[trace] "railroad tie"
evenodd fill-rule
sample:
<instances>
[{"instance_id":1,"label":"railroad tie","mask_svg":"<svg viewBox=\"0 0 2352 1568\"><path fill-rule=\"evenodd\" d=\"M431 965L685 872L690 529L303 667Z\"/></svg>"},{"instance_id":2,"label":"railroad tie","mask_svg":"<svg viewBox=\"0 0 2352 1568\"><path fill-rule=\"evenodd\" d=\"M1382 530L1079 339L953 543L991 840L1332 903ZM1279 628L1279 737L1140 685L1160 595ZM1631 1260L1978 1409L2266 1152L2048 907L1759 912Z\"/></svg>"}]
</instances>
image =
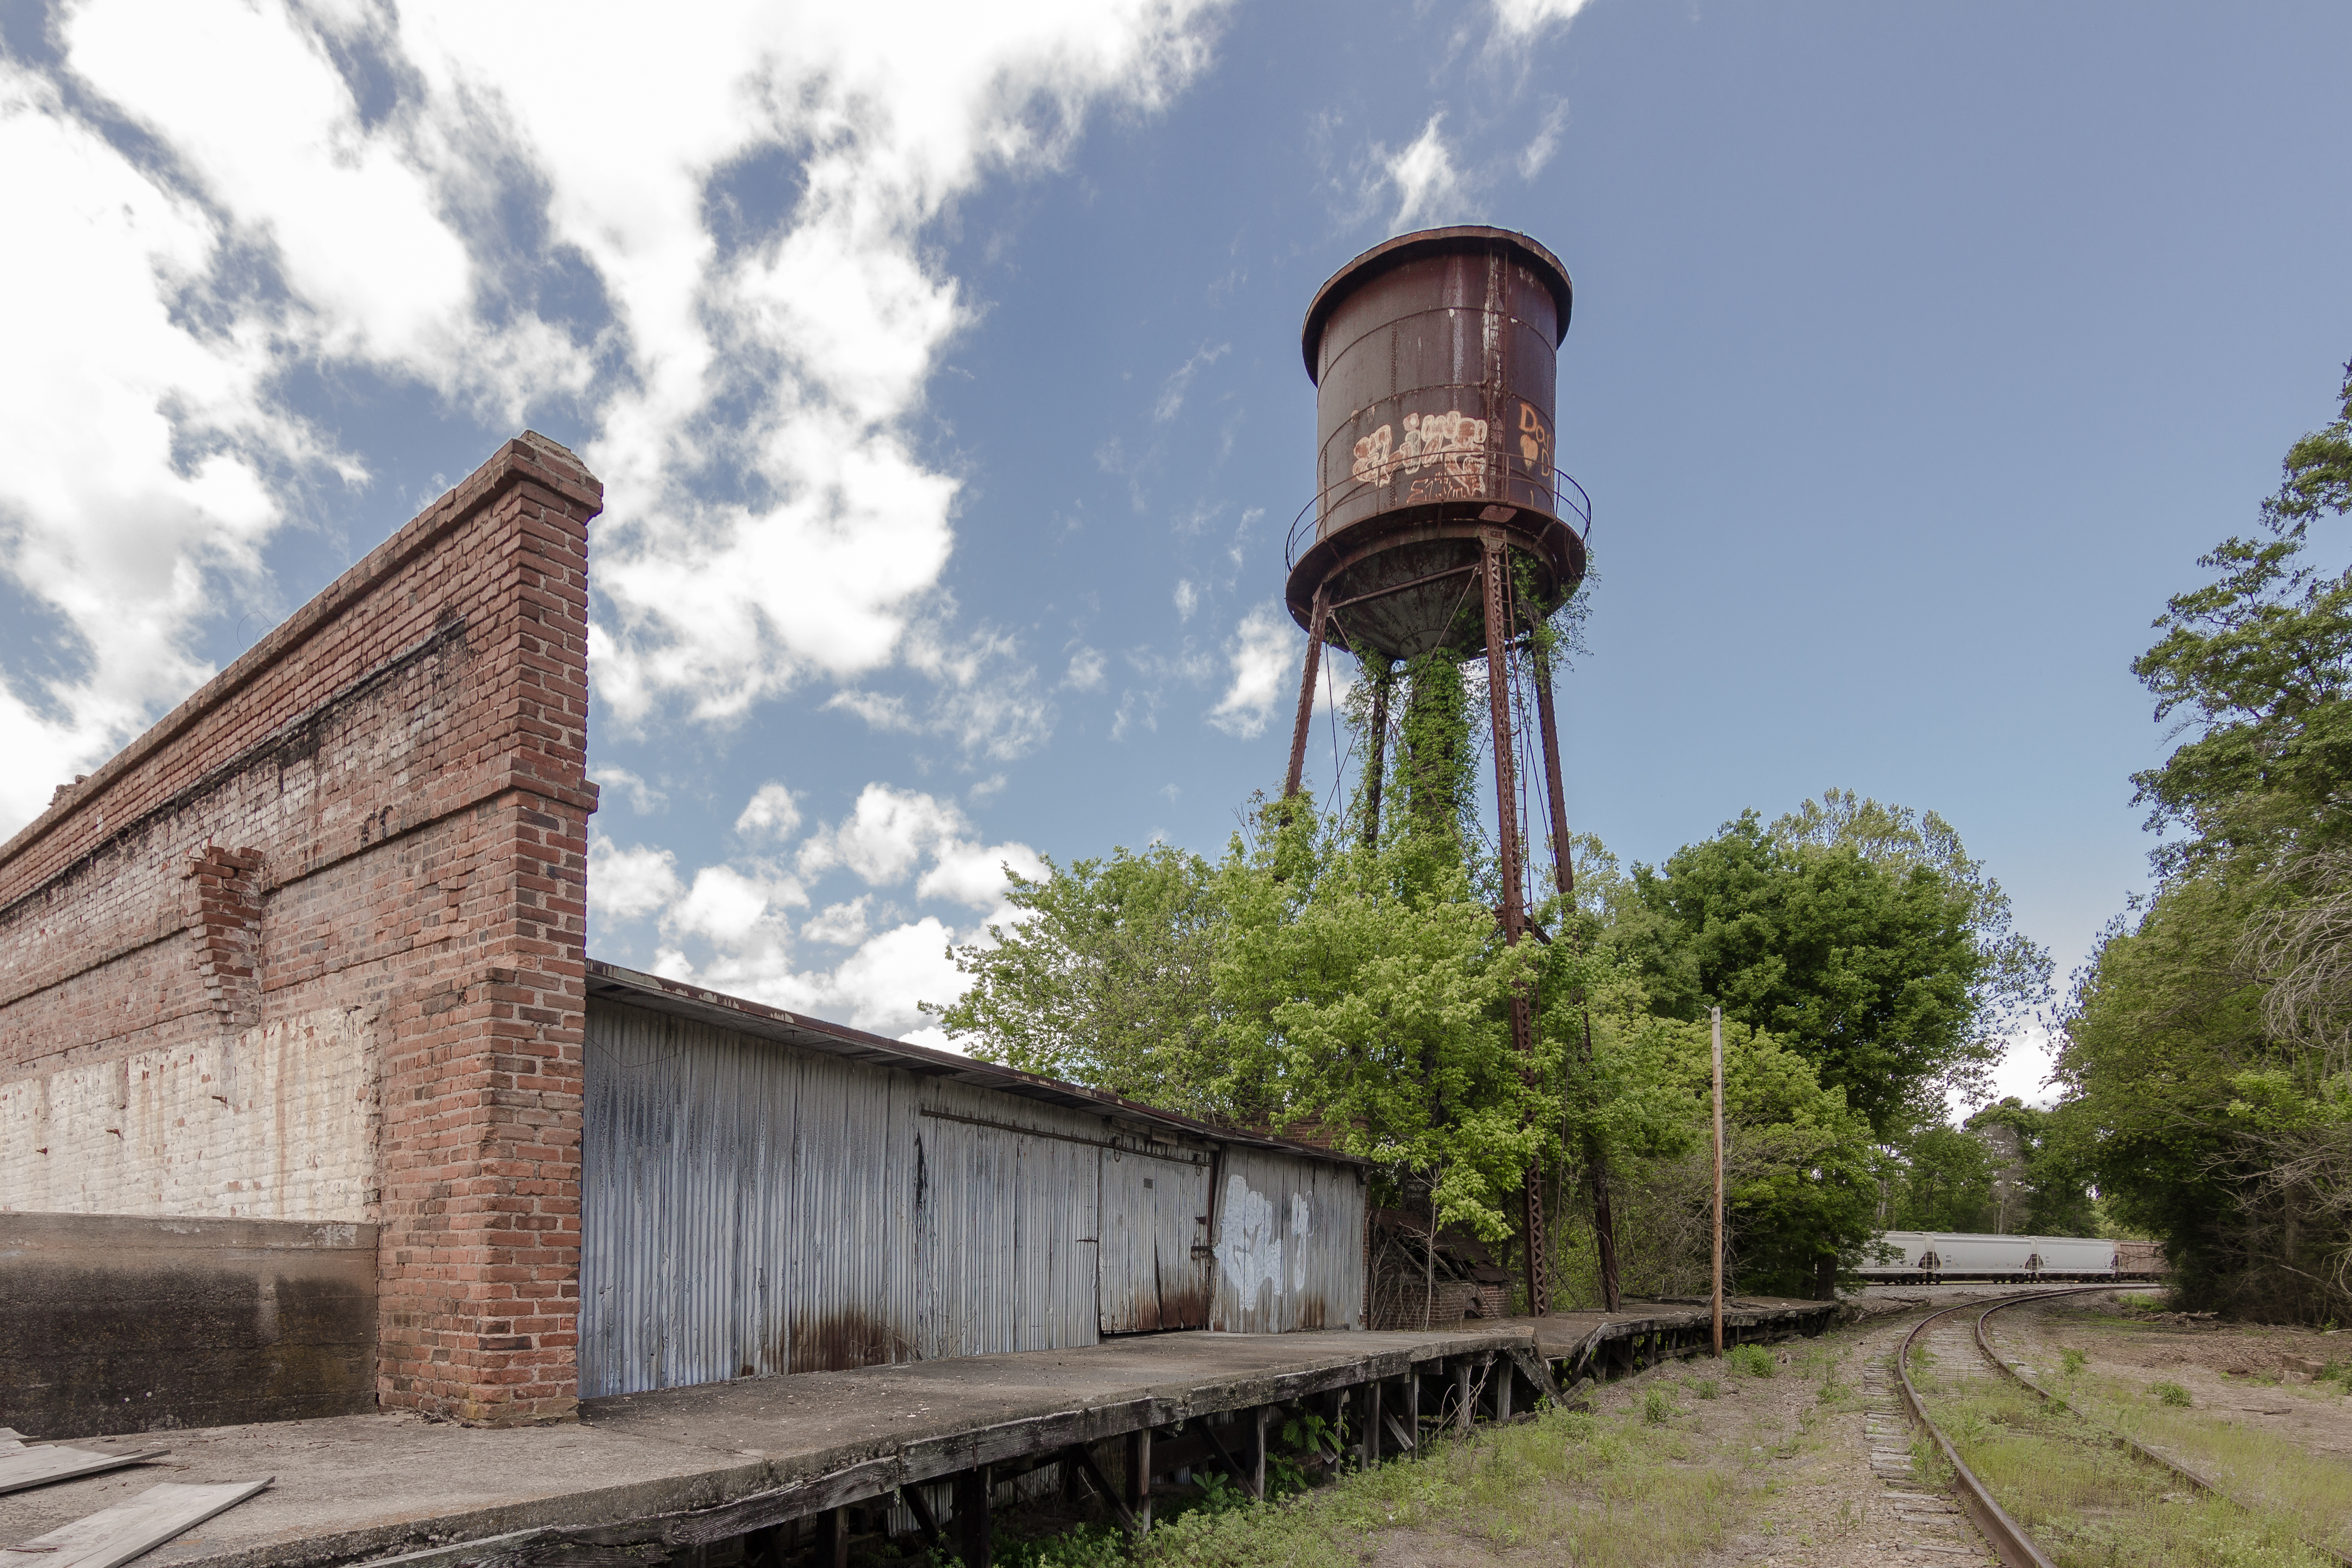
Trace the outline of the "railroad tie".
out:
<instances>
[{"instance_id":1,"label":"railroad tie","mask_svg":"<svg viewBox=\"0 0 2352 1568\"><path fill-rule=\"evenodd\" d=\"M1870 1468L1881 1485L1884 1515L1895 1537L1894 1562L1921 1565L1991 1561L1991 1554L1978 1540L1956 1504L1945 1496L1926 1489L1914 1467L1911 1447L1912 1430L1904 1412L1890 1361L1901 1336L1884 1331L1862 1350L1866 1359L1862 1382L1864 1406L1864 1442Z\"/></svg>"}]
</instances>

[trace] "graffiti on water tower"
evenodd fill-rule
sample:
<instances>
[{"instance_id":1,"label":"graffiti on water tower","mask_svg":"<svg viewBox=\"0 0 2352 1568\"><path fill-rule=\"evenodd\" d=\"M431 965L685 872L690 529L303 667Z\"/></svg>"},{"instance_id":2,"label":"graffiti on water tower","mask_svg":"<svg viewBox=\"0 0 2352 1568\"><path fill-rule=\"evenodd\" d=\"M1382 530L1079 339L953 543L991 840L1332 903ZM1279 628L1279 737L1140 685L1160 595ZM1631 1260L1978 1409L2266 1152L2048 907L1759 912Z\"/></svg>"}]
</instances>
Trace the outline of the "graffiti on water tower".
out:
<instances>
[{"instance_id":1,"label":"graffiti on water tower","mask_svg":"<svg viewBox=\"0 0 2352 1568\"><path fill-rule=\"evenodd\" d=\"M1385 488L1402 475L1411 479L1404 504L1476 498L1487 494L1491 458L1487 446L1489 423L1454 409L1440 414L1408 414L1403 416L1403 436L1399 440L1392 425L1384 423L1353 444L1351 475L1360 485ZM1552 434L1548 421L1534 405L1519 404L1516 443L1527 471L1548 476L1552 454Z\"/></svg>"},{"instance_id":2,"label":"graffiti on water tower","mask_svg":"<svg viewBox=\"0 0 2352 1568\"><path fill-rule=\"evenodd\" d=\"M1488 423L1454 409L1442 414L1406 414L1402 440L1395 439L1393 426L1384 424L1354 444L1352 475L1360 483L1386 487L1401 473L1408 476L1427 474L1412 482L1406 501L1466 499L1485 494L1490 458L1486 447Z\"/></svg>"}]
</instances>

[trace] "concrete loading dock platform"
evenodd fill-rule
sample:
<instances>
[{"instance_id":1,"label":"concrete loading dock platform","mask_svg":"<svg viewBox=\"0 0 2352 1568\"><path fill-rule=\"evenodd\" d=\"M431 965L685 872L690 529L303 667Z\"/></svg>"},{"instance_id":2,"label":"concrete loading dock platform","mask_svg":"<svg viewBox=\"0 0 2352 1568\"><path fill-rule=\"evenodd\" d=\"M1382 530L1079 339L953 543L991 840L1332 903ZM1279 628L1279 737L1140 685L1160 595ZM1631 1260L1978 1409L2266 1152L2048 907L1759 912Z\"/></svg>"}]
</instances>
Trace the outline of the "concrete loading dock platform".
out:
<instances>
[{"instance_id":1,"label":"concrete loading dock platform","mask_svg":"<svg viewBox=\"0 0 2352 1568\"><path fill-rule=\"evenodd\" d=\"M635 1548L634 1561L842 1560L852 1531L933 1531L972 1568L985 1563L990 1507L1046 1489L1106 1493L1111 1516L1148 1527L1152 1488L1181 1469L1227 1469L1255 1491L1282 1413L1348 1414L1349 1458L1391 1458L1437 1427L1509 1418L1598 1378L1706 1350L1710 1329L1705 1308L1637 1305L1634 1310L1513 1320L1462 1331L1144 1335L1068 1350L1005 1353L751 1379L586 1402L578 1423L478 1430L396 1413L79 1440L78 1447L171 1447L162 1461L0 1499L0 1540L25 1541L162 1481L277 1478L271 1489L142 1560L154 1568L287 1568L397 1562L404 1568L581 1561L580 1548ZM1742 1298L1725 1313L1727 1344L1819 1334L1838 1310L1833 1303Z\"/></svg>"}]
</instances>

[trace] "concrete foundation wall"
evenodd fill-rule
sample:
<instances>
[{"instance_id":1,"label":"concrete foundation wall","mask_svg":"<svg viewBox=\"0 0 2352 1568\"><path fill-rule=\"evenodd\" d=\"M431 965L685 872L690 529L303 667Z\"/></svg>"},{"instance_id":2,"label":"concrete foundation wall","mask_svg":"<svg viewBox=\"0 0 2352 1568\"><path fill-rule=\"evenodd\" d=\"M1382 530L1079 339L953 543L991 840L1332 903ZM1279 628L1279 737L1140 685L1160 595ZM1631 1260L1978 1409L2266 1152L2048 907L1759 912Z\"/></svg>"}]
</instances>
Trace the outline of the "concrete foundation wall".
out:
<instances>
[{"instance_id":1,"label":"concrete foundation wall","mask_svg":"<svg viewBox=\"0 0 2352 1568\"><path fill-rule=\"evenodd\" d=\"M123 1215L0 1214L0 1422L31 1436L57 1438L364 1413L375 1407L376 1229L373 1226L237 1220L160 1220Z\"/></svg>"}]
</instances>

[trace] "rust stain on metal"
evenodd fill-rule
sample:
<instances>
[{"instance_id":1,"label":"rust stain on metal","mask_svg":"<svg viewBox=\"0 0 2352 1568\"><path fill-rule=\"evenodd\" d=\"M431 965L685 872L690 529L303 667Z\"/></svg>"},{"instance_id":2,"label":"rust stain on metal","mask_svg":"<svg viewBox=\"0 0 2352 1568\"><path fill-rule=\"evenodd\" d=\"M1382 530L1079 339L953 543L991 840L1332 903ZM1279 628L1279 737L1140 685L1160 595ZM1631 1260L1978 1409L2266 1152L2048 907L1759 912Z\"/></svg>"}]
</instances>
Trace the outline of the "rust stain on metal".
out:
<instances>
[{"instance_id":1,"label":"rust stain on metal","mask_svg":"<svg viewBox=\"0 0 2352 1568\"><path fill-rule=\"evenodd\" d=\"M915 1358L912 1339L888 1322L858 1308L847 1308L815 1316L793 1318L788 1342L787 1373L849 1370Z\"/></svg>"},{"instance_id":2,"label":"rust stain on metal","mask_svg":"<svg viewBox=\"0 0 2352 1568\"><path fill-rule=\"evenodd\" d=\"M1567 325L1571 287L1557 258L1522 234L1467 226L1404 237L1361 255L1326 283L1309 311L1302 342L1318 390L1318 494L1293 533L1288 607L1310 636L1405 658L1440 648L1470 651L1484 628L1450 578L1477 561L1479 526L1502 524L1537 577L1530 615L1549 614L1584 574L1584 542L1566 518L1581 514L1557 466L1555 411L1557 352ZM1318 597L1332 611L1328 624L1313 613Z\"/></svg>"}]
</instances>

